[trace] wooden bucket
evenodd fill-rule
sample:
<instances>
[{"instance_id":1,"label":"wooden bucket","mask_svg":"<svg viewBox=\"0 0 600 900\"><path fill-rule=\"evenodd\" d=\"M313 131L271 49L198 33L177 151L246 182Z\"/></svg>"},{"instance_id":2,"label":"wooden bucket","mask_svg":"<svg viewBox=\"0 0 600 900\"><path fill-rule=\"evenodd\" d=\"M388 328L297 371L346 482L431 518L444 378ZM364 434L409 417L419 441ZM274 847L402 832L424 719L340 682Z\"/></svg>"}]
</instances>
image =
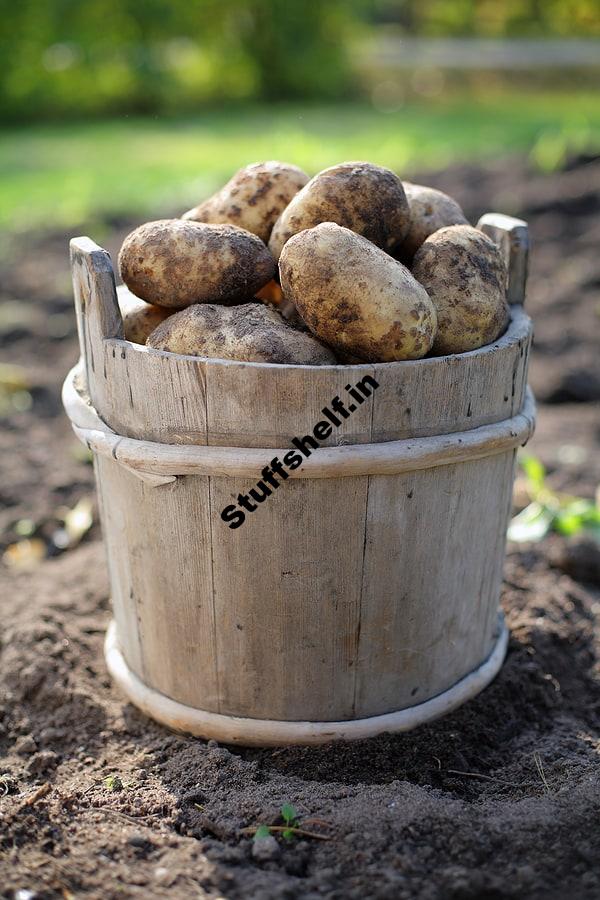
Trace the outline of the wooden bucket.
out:
<instances>
[{"instance_id":1,"label":"wooden bucket","mask_svg":"<svg viewBox=\"0 0 600 900\"><path fill-rule=\"evenodd\" d=\"M76 433L93 451L114 611L106 642L106 658L111 674L132 702L168 727L223 741L263 745L321 742L409 729L455 708L487 685L502 665L508 637L498 607L516 449L533 433L534 402L525 385L532 324L522 308L526 275L527 229L524 222L489 213L478 224L502 246L509 264L512 317L506 334L493 344L466 354L408 362L316 367L247 363L179 356L124 341L111 257L85 237L72 241L72 264L82 361L67 377L62 398ZM331 430L290 475L234 529L220 515L260 481L262 470L325 420ZM325 412L336 396L357 408L336 427Z\"/></svg>"}]
</instances>

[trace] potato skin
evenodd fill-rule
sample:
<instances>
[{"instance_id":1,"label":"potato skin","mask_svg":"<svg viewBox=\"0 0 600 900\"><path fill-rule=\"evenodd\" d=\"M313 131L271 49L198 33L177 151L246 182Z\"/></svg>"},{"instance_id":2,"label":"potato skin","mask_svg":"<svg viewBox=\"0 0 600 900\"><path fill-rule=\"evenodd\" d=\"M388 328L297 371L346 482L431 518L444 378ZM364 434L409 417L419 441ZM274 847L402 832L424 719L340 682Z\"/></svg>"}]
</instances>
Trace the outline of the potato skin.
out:
<instances>
[{"instance_id":1,"label":"potato skin","mask_svg":"<svg viewBox=\"0 0 600 900\"><path fill-rule=\"evenodd\" d=\"M119 267L122 279L135 295L155 305L173 308L182 308L194 303L231 303L242 302L250 297L273 277L276 268L274 260L262 241L246 230L230 225L213 225L175 219L166 219L147 223L137 228L126 237L119 254Z\"/></svg>"},{"instance_id":2,"label":"potato skin","mask_svg":"<svg viewBox=\"0 0 600 900\"><path fill-rule=\"evenodd\" d=\"M250 303L233 307L226 307L210 304L194 305L175 314L155 329L146 342L148 347L188 355L255 362L286 364L323 365L335 364L336 360L332 352L321 344L311 335L297 331L287 325L274 309L258 303Z\"/></svg>"},{"instance_id":3,"label":"potato skin","mask_svg":"<svg viewBox=\"0 0 600 900\"><path fill-rule=\"evenodd\" d=\"M501 253L493 241L480 231L468 225L455 225L439 229L427 238L414 257L412 270L415 277L426 289L437 310L438 328L433 350L438 355L460 353L476 349L496 340L506 329L510 316L506 296L507 272Z\"/></svg>"},{"instance_id":4,"label":"potato skin","mask_svg":"<svg viewBox=\"0 0 600 900\"><path fill-rule=\"evenodd\" d=\"M247 166L241 169L222 187L220 191L183 215L183 219L215 224L232 224L243 228L253 233L266 243L270 236L274 223L298 191L309 181L309 176L296 166L278 161L268 161Z\"/></svg>"},{"instance_id":5,"label":"potato skin","mask_svg":"<svg viewBox=\"0 0 600 900\"><path fill-rule=\"evenodd\" d=\"M148 335L174 311L169 309L150 304L131 293L124 285L118 292L118 299L123 322L124 338L129 341L139 344L145 344Z\"/></svg>"},{"instance_id":6,"label":"potato skin","mask_svg":"<svg viewBox=\"0 0 600 900\"><path fill-rule=\"evenodd\" d=\"M436 329L436 311L425 290L413 277L407 268L363 237L334 223L324 223L293 236L286 244L280 257L280 274L284 295L292 300L312 332L344 357L371 362L417 359L426 355L432 346Z\"/></svg>"},{"instance_id":7,"label":"potato skin","mask_svg":"<svg viewBox=\"0 0 600 900\"><path fill-rule=\"evenodd\" d=\"M402 244L398 255L401 260L411 261L418 249L429 236L442 227L458 224L469 224L459 204L451 197L445 193L436 189L414 183L403 181L403 185L410 209L410 215L411 221L409 230Z\"/></svg>"},{"instance_id":8,"label":"potato skin","mask_svg":"<svg viewBox=\"0 0 600 900\"><path fill-rule=\"evenodd\" d=\"M410 220L408 203L400 179L391 171L366 162L351 162L334 166L324 170L317 175L292 199L275 224L269 242L269 249L277 260L286 241L299 232L325 222L332 222L349 229L363 236L382 249L391 252L400 245L408 231Z\"/></svg>"}]
</instances>

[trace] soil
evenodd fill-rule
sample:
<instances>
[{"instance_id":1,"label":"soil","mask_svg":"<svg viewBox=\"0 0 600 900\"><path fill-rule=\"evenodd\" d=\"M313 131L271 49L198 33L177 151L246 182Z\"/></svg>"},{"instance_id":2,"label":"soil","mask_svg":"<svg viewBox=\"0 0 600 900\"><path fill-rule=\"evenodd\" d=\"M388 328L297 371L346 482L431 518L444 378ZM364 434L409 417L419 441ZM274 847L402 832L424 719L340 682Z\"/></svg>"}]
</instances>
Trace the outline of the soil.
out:
<instances>
[{"instance_id":1,"label":"soil","mask_svg":"<svg viewBox=\"0 0 600 900\"><path fill-rule=\"evenodd\" d=\"M47 558L29 570L0 566L3 620L0 681L0 896L22 900L65 898L366 898L597 898L600 894L600 650L594 629L600 614L599 548L593 541L552 536L538 544L509 548L502 598L512 635L506 664L491 687L456 713L409 734L310 749L244 750L170 734L122 701L106 674L101 648L109 611L107 576L97 523L78 546L60 553L56 536L63 508L93 494L93 474L68 427L59 402L60 383L78 354L63 234L51 231L18 239L4 237L0 257L0 343L5 361L23 367L32 408L5 413L0 438L0 540L3 548L19 540L24 518L47 549ZM534 242L528 303L537 327L530 379L540 403L538 430L530 449L547 464L552 486L591 498L600 479L600 357L598 345L600 266L600 159L581 157L550 177L529 172L526 162L517 158L493 165L458 167L420 177L458 197L471 220L490 208L520 215L530 222ZM299 837L255 846L243 828L261 823L276 824L282 803L294 804L307 829L329 839ZM133 222L107 222L93 234L114 253Z\"/></svg>"}]
</instances>

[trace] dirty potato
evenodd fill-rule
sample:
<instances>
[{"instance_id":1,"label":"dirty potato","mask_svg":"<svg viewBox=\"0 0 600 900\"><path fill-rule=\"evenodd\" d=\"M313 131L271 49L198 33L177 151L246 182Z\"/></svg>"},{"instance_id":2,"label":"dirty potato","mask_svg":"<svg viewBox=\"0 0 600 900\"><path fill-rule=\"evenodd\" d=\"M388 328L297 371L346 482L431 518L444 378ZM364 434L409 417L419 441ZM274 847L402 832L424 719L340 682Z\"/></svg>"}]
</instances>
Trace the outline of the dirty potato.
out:
<instances>
[{"instance_id":1,"label":"dirty potato","mask_svg":"<svg viewBox=\"0 0 600 900\"><path fill-rule=\"evenodd\" d=\"M410 228L402 244L398 255L400 259L410 261L418 249L426 239L430 235L440 228L456 224L469 224L461 208L453 198L441 191L425 186L404 181L403 185L410 209Z\"/></svg>"},{"instance_id":2,"label":"dirty potato","mask_svg":"<svg viewBox=\"0 0 600 900\"><path fill-rule=\"evenodd\" d=\"M476 349L497 339L505 331L509 318L509 309L506 299L507 270L498 247L482 232L468 225L455 225L439 229L427 238L415 255L412 270L414 276L426 289L437 310L438 328L433 350L438 354L454 354Z\"/></svg>"},{"instance_id":3,"label":"dirty potato","mask_svg":"<svg viewBox=\"0 0 600 900\"><path fill-rule=\"evenodd\" d=\"M156 328L147 340L147 347L188 355L245 361L287 364L322 365L335 364L336 360L332 352L321 344L311 335L295 330L287 325L275 309L257 303L251 303L232 307L226 307L210 304L194 305L175 314Z\"/></svg>"},{"instance_id":4,"label":"dirty potato","mask_svg":"<svg viewBox=\"0 0 600 900\"><path fill-rule=\"evenodd\" d=\"M175 219L153 221L138 227L126 237L119 255L119 267L122 279L135 295L153 304L173 308L182 308L194 303L236 303L247 299L274 277L276 265L264 243L256 235L232 225L213 225Z\"/></svg>"},{"instance_id":5,"label":"dirty potato","mask_svg":"<svg viewBox=\"0 0 600 900\"><path fill-rule=\"evenodd\" d=\"M286 244L280 257L280 274L284 295L292 300L312 333L345 357L371 362L416 359L425 356L432 346L436 328L435 309L425 290L413 277L407 268L364 238L345 228L333 223L325 223L295 235Z\"/></svg>"},{"instance_id":6,"label":"dirty potato","mask_svg":"<svg viewBox=\"0 0 600 900\"><path fill-rule=\"evenodd\" d=\"M294 196L310 179L299 167L278 161L268 161L247 166L236 173L219 192L184 214L183 218L199 222L218 224L232 224L243 228L255 234L266 243L270 236L274 223Z\"/></svg>"},{"instance_id":7,"label":"dirty potato","mask_svg":"<svg viewBox=\"0 0 600 900\"><path fill-rule=\"evenodd\" d=\"M385 251L391 252L398 247L408 232L410 221L409 207L401 181L392 171L364 162L341 163L317 174L292 200L275 223L268 246L277 260L287 240L302 230L311 228L323 222L332 222L345 227L363 236Z\"/></svg>"},{"instance_id":8,"label":"dirty potato","mask_svg":"<svg viewBox=\"0 0 600 900\"><path fill-rule=\"evenodd\" d=\"M147 336L171 314L173 310L148 303L132 294L124 284L118 288L117 294L123 322L124 338L129 341L139 344L145 344Z\"/></svg>"}]
</instances>

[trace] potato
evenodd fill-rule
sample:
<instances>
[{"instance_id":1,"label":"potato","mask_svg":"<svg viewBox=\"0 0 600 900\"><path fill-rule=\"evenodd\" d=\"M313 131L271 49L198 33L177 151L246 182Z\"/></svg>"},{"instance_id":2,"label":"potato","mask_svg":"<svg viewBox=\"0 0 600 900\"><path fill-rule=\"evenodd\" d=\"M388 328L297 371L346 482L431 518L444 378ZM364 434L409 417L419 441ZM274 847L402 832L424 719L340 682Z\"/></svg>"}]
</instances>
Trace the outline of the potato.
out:
<instances>
[{"instance_id":1,"label":"potato","mask_svg":"<svg viewBox=\"0 0 600 900\"><path fill-rule=\"evenodd\" d=\"M147 336L174 311L148 303L133 295L124 285L118 292L119 305L121 312L125 339L138 344L145 344Z\"/></svg>"},{"instance_id":2,"label":"potato","mask_svg":"<svg viewBox=\"0 0 600 900\"><path fill-rule=\"evenodd\" d=\"M437 230L443 227L458 224L469 224L461 208L453 198L439 190L421 185L403 181L403 185L410 209L410 215L411 221L409 230L400 248L399 255L400 259L410 261L418 249L426 239Z\"/></svg>"},{"instance_id":3,"label":"potato","mask_svg":"<svg viewBox=\"0 0 600 900\"><path fill-rule=\"evenodd\" d=\"M509 318L509 309L506 298L507 270L498 247L482 232L468 225L455 225L439 229L427 238L415 255L412 270L415 277L426 289L437 310L438 328L433 350L438 354L455 354L475 349L496 340L505 331Z\"/></svg>"},{"instance_id":4,"label":"potato","mask_svg":"<svg viewBox=\"0 0 600 900\"><path fill-rule=\"evenodd\" d=\"M407 268L367 240L348 229L333 223L324 223L291 237L283 249L280 260L280 274L284 295L292 300L312 332L319 338L344 356L371 362L422 358L432 347L436 328L435 309L425 290L413 277Z\"/></svg>"},{"instance_id":5,"label":"potato","mask_svg":"<svg viewBox=\"0 0 600 900\"><path fill-rule=\"evenodd\" d=\"M209 304L192 306L175 314L156 328L146 341L148 347L189 355L256 362L315 365L335 364L336 360L332 352L313 337L289 327L274 309L258 303L251 303L233 307L226 307Z\"/></svg>"},{"instance_id":6,"label":"potato","mask_svg":"<svg viewBox=\"0 0 600 900\"><path fill-rule=\"evenodd\" d=\"M122 279L134 294L150 303L172 308L182 308L194 303L234 303L246 300L273 278L276 268L274 260L262 240L245 230L231 225L213 225L175 219L168 219L151 222L138 227L125 238L119 256L119 266Z\"/></svg>"},{"instance_id":7,"label":"potato","mask_svg":"<svg viewBox=\"0 0 600 900\"><path fill-rule=\"evenodd\" d=\"M308 176L296 166L276 161L271 161L250 165L238 171L220 191L183 215L184 219L215 224L234 224L255 234L266 243L270 236L274 223L293 197L309 180Z\"/></svg>"},{"instance_id":8,"label":"potato","mask_svg":"<svg viewBox=\"0 0 600 900\"><path fill-rule=\"evenodd\" d=\"M275 224L269 242L269 248L275 258L279 258L282 248L288 239L302 230L311 228L323 222L332 222L345 227L363 236L382 249L391 252L401 243L408 231L410 223L409 206L400 180L392 171L364 162L352 162L338 165L324 170L317 175L292 199Z\"/></svg>"}]
</instances>

